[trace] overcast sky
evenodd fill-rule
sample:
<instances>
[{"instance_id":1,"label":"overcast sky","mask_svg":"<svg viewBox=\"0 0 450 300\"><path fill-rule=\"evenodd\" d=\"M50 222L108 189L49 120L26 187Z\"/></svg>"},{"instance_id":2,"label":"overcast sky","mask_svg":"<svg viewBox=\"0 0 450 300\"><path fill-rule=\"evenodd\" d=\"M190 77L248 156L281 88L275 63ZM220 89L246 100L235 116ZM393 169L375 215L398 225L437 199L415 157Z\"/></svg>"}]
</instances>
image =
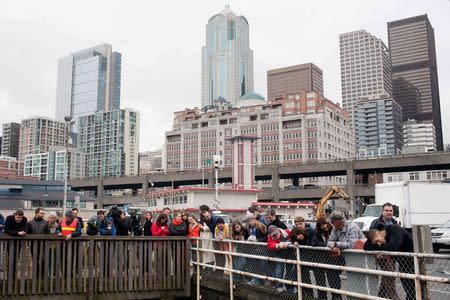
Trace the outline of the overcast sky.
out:
<instances>
[{"instance_id":1,"label":"overcast sky","mask_svg":"<svg viewBox=\"0 0 450 300\"><path fill-rule=\"evenodd\" d=\"M266 71L270 69L308 62L312 62L323 69L325 96L335 102L341 102L338 37L340 33L364 29L387 42L387 22L416 15L427 13L435 32L444 142L450 144L450 0L334 1L282 1L243 1L184 1L93 1L37 1L1 0L0 5L0 123L17 121L35 114L54 118L56 86L57 60L69 53L103 43L110 43L115 51L122 52L122 83L121 106L138 110L141 115L140 151L160 148L164 140L164 132L171 129L173 112L188 107L200 106L201 48L205 42L205 27L209 18L223 9L227 3L236 14L245 16L250 24L250 46L254 53L254 73L255 91L266 97Z\"/></svg>"}]
</instances>

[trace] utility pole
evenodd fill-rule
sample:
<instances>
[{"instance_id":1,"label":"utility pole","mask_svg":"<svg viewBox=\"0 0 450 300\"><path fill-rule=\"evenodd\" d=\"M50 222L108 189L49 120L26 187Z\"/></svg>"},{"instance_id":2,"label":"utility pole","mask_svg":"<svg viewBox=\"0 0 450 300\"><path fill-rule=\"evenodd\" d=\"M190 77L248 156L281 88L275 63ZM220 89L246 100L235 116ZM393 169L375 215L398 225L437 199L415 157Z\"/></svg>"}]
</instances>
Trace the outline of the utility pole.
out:
<instances>
[{"instance_id":1,"label":"utility pole","mask_svg":"<svg viewBox=\"0 0 450 300\"><path fill-rule=\"evenodd\" d=\"M64 119L67 126L66 127L66 145L64 163L64 188L63 209L63 215L64 215L67 209L68 179L68 166L69 148L69 144L72 144L72 136L71 138L72 130L72 126L74 123L73 119L72 121L72 116L65 116Z\"/></svg>"}]
</instances>

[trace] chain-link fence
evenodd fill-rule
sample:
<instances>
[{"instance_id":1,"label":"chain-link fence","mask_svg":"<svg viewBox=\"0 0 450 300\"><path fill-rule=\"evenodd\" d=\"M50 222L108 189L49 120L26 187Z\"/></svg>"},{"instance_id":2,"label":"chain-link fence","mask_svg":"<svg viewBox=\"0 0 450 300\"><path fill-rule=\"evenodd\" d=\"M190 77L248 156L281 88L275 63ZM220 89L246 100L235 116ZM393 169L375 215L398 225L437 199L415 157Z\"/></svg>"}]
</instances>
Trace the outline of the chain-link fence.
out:
<instances>
[{"instance_id":1,"label":"chain-link fence","mask_svg":"<svg viewBox=\"0 0 450 300\"><path fill-rule=\"evenodd\" d=\"M197 278L197 296L200 296L200 280L206 278L220 278L228 281L230 286L229 292L232 299L234 288L240 287L265 293L274 293L278 298L287 299L423 299L450 299L450 255L425 254L390 252L373 252L358 250L344 250L341 255L333 256L328 248L304 246L295 247L291 245L287 249L269 250L266 243L227 240L219 241L212 239L199 239L192 245L192 261Z\"/></svg>"}]
</instances>

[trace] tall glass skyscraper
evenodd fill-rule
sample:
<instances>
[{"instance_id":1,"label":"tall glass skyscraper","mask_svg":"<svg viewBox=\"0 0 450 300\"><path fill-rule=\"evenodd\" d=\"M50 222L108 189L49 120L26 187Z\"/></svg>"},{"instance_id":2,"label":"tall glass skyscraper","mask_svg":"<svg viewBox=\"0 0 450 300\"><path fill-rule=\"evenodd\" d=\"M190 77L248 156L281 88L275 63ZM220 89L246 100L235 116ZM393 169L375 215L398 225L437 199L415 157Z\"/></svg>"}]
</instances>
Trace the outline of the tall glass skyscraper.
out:
<instances>
[{"instance_id":1,"label":"tall glass skyscraper","mask_svg":"<svg viewBox=\"0 0 450 300\"><path fill-rule=\"evenodd\" d=\"M56 120L63 121L65 116L72 116L75 121L81 116L101 111L106 111L119 109L120 105L121 62L121 54L117 52L112 52L112 47L106 43L98 46L73 53L63 58L58 61L57 95L56 104Z\"/></svg>"},{"instance_id":2,"label":"tall glass skyscraper","mask_svg":"<svg viewBox=\"0 0 450 300\"><path fill-rule=\"evenodd\" d=\"M247 20L244 16L236 16L227 4L224 10L210 18L206 27L206 44L202 49L202 107L208 106L212 105L214 100L224 98L234 106L245 93L253 92L253 53L249 46L249 24Z\"/></svg>"}]
</instances>

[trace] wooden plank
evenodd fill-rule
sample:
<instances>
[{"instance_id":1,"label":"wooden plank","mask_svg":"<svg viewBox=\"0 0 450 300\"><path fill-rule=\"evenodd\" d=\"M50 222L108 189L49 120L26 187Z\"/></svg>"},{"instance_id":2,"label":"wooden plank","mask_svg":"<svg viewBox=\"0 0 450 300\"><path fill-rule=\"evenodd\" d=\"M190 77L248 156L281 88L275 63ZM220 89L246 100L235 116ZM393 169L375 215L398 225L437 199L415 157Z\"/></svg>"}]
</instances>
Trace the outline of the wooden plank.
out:
<instances>
[{"instance_id":1,"label":"wooden plank","mask_svg":"<svg viewBox=\"0 0 450 300\"><path fill-rule=\"evenodd\" d=\"M34 296L37 292L36 288L37 284L37 279L38 259L38 242L40 241L35 240L31 241L32 247L32 292L32 293Z\"/></svg>"},{"instance_id":2,"label":"wooden plank","mask_svg":"<svg viewBox=\"0 0 450 300\"><path fill-rule=\"evenodd\" d=\"M71 290L72 272L72 240L71 242L70 240L66 242L67 250L65 260L66 260L64 265L66 266L66 271L67 269L66 276L66 293L69 294L71 293L72 289Z\"/></svg>"},{"instance_id":3,"label":"wooden plank","mask_svg":"<svg viewBox=\"0 0 450 300\"><path fill-rule=\"evenodd\" d=\"M108 265L109 270L108 291L113 291L113 283L114 279L113 275L113 268L114 262L113 264L114 254L114 246L115 242L114 241L110 241L108 250L109 252L109 261Z\"/></svg>"},{"instance_id":4,"label":"wooden plank","mask_svg":"<svg viewBox=\"0 0 450 300\"><path fill-rule=\"evenodd\" d=\"M184 244L185 250L185 254L184 256L185 260L183 265L185 266L184 275L184 284L185 296L187 297L191 295L191 271L190 267L191 253L191 243L189 240L185 240L185 241L180 243Z\"/></svg>"},{"instance_id":5,"label":"wooden plank","mask_svg":"<svg viewBox=\"0 0 450 300\"><path fill-rule=\"evenodd\" d=\"M119 255L118 260L117 276L119 277L118 282L119 286L118 287L119 291L124 291L124 249L123 251L124 244L123 240L118 243L118 251Z\"/></svg>"},{"instance_id":6,"label":"wooden plank","mask_svg":"<svg viewBox=\"0 0 450 300\"><path fill-rule=\"evenodd\" d=\"M154 243L153 241L149 241L147 244L148 246L147 248L148 250L145 255L147 256L147 269L148 275L147 273L148 279L148 285L147 289L149 290L153 290L154 289L153 274L154 269L153 268L153 254L154 256L153 247Z\"/></svg>"},{"instance_id":7,"label":"wooden plank","mask_svg":"<svg viewBox=\"0 0 450 300\"><path fill-rule=\"evenodd\" d=\"M128 291L132 291L133 289L133 266L134 250L132 246L132 242L127 242L128 254Z\"/></svg>"},{"instance_id":8,"label":"wooden plank","mask_svg":"<svg viewBox=\"0 0 450 300\"><path fill-rule=\"evenodd\" d=\"M139 268L138 279L139 283L138 284L138 289L139 291L143 291L144 289L144 285L143 287L144 281L143 279L144 275L143 269L145 265L145 263L143 259L144 258L143 253L143 241L138 241L138 248L139 254L138 263L137 267Z\"/></svg>"},{"instance_id":9,"label":"wooden plank","mask_svg":"<svg viewBox=\"0 0 450 300\"><path fill-rule=\"evenodd\" d=\"M183 267L182 263L184 262L184 258L182 254L182 242L178 241L174 241L175 244L177 245L176 250L176 255L174 259L175 261L176 259L176 272L175 276L176 280L176 289L181 289L181 284L183 275L182 274L182 267Z\"/></svg>"},{"instance_id":10,"label":"wooden plank","mask_svg":"<svg viewBox=\"0 0 450 300\"><path fill-rule=\"evenodd\" d=\"M167 246L165 241L162 241L159 246L159 249L161 254L162 260L161 259L162 266L160 270L162 271L162 275L163 280L161 289L166 290L167 288L167 279L168 271L167 264L168 266L167 259L167 252L165 251L166 247ZM157 275L161 274L161 273L157 273Z\"/></svg>"},{"instance_id":11,"label":"wooden plank","mask_svg":"<svg viewBox=\"0 0 450 300\"><path fill-rule=\"evenodd\" d=\"M104 251L105 243L107 241L99 241L99 283L99 291L102 292L104 291L104 276L103 278L104 272L104 263L105 259L104 255L105 249Z\"/></svg>"},{"instance_id":12,"label":"wooden plank","mask_svg":"<svg viewBox=\"0 0 450 300\"><path fill-rule=\"evenodd\" d=\"M27 246L26 241L22 240L21 239L20 243L22 251L20 251L19 256L20 271L19 292L20 295L24 295L25 291L25 274L27 261L26 257L27 251Z\"/></svg>"},{"instance_id":13,"label":"wooden plank","mask_svg":"<svg viewBox=\"0 0 450 300\"><path fill-rule=\"evenodd\" d=\"M167 269L167 280L166 284L165 289L172 289L173 280L172 279L172 271L173 273L175 269L175 265L173 264L172 257L172 253L173 249L172 241L165 241L167 247L163 247L163 251L166 253Z\"/></svg>"},{"instance_id":14,"label":"wooden plank","mask_svg":"<svg viewBox=\"0 0 450 300\"><path fill-rule=\"evenodd\" d=\"M8 290L7 294L12 296L13 292L13 282L16 276L17 271L15 267L16 258L15 255L16 245L16 241L12 240L9 241L8 258Z\"/></svg>"},{"instance_id":15,"label":"wooden plank","mask_svg":"<svg viewBox=\"0 0 450 300\"><path fill-rule=\"evenodd\" d=\"M83 261L84 249L84 245L83 241L77 241L78 256L77 263L77 276L76 276L78 280L77 285L78 285L77 288L78 293L82 293L83 291L83 286L82 284L84 275L83 272Z\"/></svg>"},{"instance_id":16,"label":"wooden plank","mask_svg":"<svg viewBox=\"0 0 450 300\"><path fill-rule=\"evenodd\" d=\"M88 299L93 299L94 297L94 272L96 271L94 262L94 258L95 244L93 238L91 238L88 245L89 265L87 269L88 276L89 276L87 293L88 295Z\"/></svg>"},{"instance_id":17,"label":"wooden plank","mask_svg":"<svg viewBox=\"0 0 450 300\"><path fill-rule=\"evenodd\" d=\"M62 245L61 241L57 241L56 244L56 251L55 270L55 292L56 294L60 294L61 292L61 285L62 279L61 272L61 268L62 250Z\"/></svg>"},{"instance_id":18,"label":"wooden plank","mask_svg":"<svg viewBox=\"0 0 450 300\"><path fill-rule=\"evenodd\" d=\"M49 274L48 270L49 264L49 243L45 241L44 245L41 245L41 249L42 247L44 251L43 263L44 263L43 269L44 275L43 273L44 279L44 292L45 294L49 294ZM42 261L42 259L39 260Z\"/></svg>"}]
</instances>

